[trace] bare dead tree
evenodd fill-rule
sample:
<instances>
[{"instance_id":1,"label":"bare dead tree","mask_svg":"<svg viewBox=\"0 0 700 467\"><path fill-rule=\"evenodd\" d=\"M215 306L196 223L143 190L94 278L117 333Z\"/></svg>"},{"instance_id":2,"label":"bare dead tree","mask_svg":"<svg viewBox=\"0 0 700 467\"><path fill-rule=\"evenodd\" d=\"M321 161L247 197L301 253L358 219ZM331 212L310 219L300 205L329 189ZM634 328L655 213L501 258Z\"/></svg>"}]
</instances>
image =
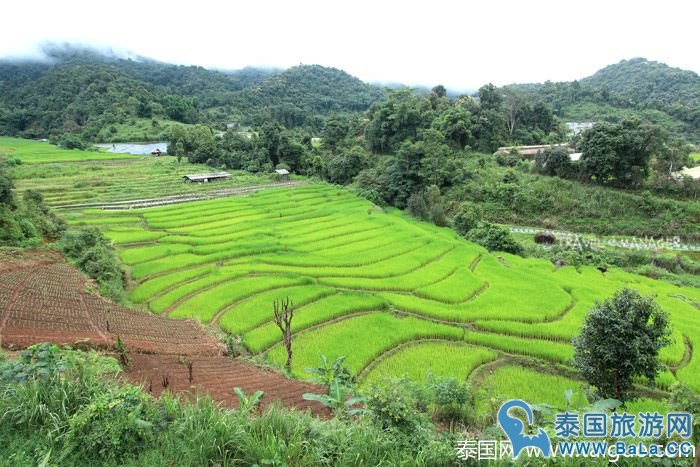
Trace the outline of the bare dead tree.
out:
<instances>
[{"instance_id":1,"label":"bare dead tree","mask_svg":"<svg viewBox=\"0 0 700 467\"><path fill-rule=\"evenodd\" d=\"M294 312L294 305L287 296L286 299L273 301L274 321L282 333L283 339L283 343L287 353L286 369L291 372L292 354L292 338L291 323Z\"/></svg>"}]
</instances>

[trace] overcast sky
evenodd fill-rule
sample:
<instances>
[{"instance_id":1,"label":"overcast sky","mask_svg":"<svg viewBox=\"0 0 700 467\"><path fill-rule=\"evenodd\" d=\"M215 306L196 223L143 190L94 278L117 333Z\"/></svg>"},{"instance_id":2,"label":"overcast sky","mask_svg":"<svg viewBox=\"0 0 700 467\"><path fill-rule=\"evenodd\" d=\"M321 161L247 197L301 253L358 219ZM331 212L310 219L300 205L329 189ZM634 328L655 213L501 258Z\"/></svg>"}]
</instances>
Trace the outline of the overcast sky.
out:
<instances>
[{"instance_id":1,"label":"overcast sky","mask_svg":"<svg viewBox=\"0 0 700 467\"><path fill-rule=\"evenodd\" d=\"M286 67L304 63L338 67L366 81L398 82L431 86L440 83L455 89L475 89L488 82L496 84L570 80L585 77L606 65L641 56L700 73L700 0L635 1L615 0L546 1L542 0L495 0L475 2L434 0L417 2L370 0L339 1L201 0L185 2L137 1L26 1L5 1L0 36L0 57L34 55L43 42L71 42L126 51L168 62L234 70L248 65Z\"/></svg>"}]
</instances>

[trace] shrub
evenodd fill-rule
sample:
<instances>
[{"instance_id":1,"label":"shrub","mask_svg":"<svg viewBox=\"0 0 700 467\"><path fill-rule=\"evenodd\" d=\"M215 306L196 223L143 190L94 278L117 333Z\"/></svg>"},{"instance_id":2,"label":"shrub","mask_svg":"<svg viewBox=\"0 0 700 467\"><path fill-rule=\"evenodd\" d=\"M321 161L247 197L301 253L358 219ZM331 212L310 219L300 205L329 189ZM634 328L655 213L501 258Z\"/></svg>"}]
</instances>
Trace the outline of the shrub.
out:
<instances>
[{"instance_id":1,"label":"shrub","mask_svg":"<svg viewBox=\"0 0 700 467\"><path fill-rule=\"evenodd\" d=\"M534 168L536 172L544 175L553 176L557 176L561 178L565 178L571 176L573 172L573 168L571 160L567 150L560 147L555 148L548 148L536 155Z\"/></svg>"},{"instance_id":2,"label":"shrub","mask_svg":"<svg viewBox=\"0 0 700 467\"><path fill-rule=\"evenodd\" d=\"M465 421L468 415L467 406L470 400L470 392L468 386L452 377L437 377L429 376L427 380L428 385L432 394L432 401L435 407L435 411L436 417L440 420L450 422L460 420Z\"/></svg>"},{"instance_id":3,"label":"shrub","mask_svg":"<svg viewBox=\"0 0 700 467\"><path fill-rule=\"evenodd\" d=\"M84 273L97 281L103 294L115 301L120 302L125 301L125 293L124 289L126 276L117 259L113 248L109 242L96 227L92 227L73 232L66 232L60 240L60 248L67 257L73 260Z\"/></svg>"},{"instance_id":4,"label":"shrub","mask_svg":"<svg viewBox=\"0 0 700 467\"><path fill-rule=\"evenodd\" d=\"M84 150L89 148L90 144L83 140L79 135L73 134L65 134L58 139L58 145L64 148L69 149L73 149Z\"/></svg>"},{"instance_id":5,"label":"shrub","mask_svg":"<svg viewBox=\"0 0 700 467\"><path fill-rule=\"evenodd\" d=\"M469 202L463 202L459 211L453 219L453 227L460 235L465 236L470 231L477 227L483 215L481 208L476 204Z\"/></svg>"},{"instance_id":6,"label":"shrub","mask_svg":"<svg viewBox=\"0 0 700 467\"><path fill-rule=\"evenodd\" d=\"M372 420L380 427L384 429L394 428L405 434L414 435L420 430L430 425L428 418L419 411L419 406L427 407L427 401L419 399L415 386L410 380L405 378L396 380L392 379L386 379L377 384L373 385L365 395L366 401L365 406L369 413Z\"/></svg>"},{"instance_id":7,"label":"shrub","mask_svg":"<svg viewBox=\"0 0 700 467\"><path fill-rule=\"evenodd\" d=\"M45 203L43 197L38 191L32 190L26 190L23 194L22 200L21 215L32 224L37 235L46 240L54 241L60 237L62 233L66 231L67 227L64 221L53 213Z\"/></svg>"},{"instance_id":8,"label":"shrub","mask_svg":"<svg viewBox=\"0 0 700 467\"><path fill-rule=\"evenodd\" d=\"M126 386L112 386L111 390L99 393L89 403L84 406L71 418L65 440L66 452L83 457L98 454L100 458L108 460L122 459L128 455L132 455L142 450L154 436L156 430L165 428L166 424L164 418L148 395L143 392L139 387L128 385Z\"/></svg>"},{"instance_id":9,"label":"shrub","mask_svg":"<svg viewBox=\"0 0 700 467\"><path fill-rule=\"evenodd\" d=\"M483 223L477 228L473 229L468 233L466 238L485 247L490 251L500 251L514 254L518 254L522 253L522 248L515 240L508 230L502 227L488 223Z\"/></svg>"},{"instance_id":10,"label":"shrub","mask_svg":"<svg viewBox=\"0 0 700 467\"><path fill-rule=\"evenodd\" d=\"M429 216L427 203L424 195L421 191L417 193L412 193L408 199L406 209L412 216L422 220L427 220Z\"/></svg>"},{"instance_id":11,"label":"shrub","mask_svg":"<svg viewBox=\"0 0 700 467\"><path fill-rule=\"evenodd\" d=\"M512 154L510 153L501 153L499 152L496 156L496 161L499 166L508 167L516 167L521 160L521 156L517 153Z\"/></svg>"}]
</instances>

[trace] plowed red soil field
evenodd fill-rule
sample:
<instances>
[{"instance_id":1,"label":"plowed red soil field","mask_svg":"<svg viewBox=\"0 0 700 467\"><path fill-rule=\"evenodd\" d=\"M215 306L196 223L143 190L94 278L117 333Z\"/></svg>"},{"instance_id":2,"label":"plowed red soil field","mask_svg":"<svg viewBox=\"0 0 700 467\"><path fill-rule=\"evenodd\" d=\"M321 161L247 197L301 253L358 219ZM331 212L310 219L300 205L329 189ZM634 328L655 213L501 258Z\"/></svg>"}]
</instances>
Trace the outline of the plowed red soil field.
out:
<instances>
[{"instance_id":1,"label":"plowed red soil field","mask_svg":"<svg viewBox=\"0 0 700 467\"><path fill-rule=\"evenodd\" d=\"M320 404L303 401L302 394L308 392L324 392L321 386L289 379L276 372L259 368L242 361L222 355L223 347L216 339L192 320L174 320L114 304L87 290L89 283L82 274L56 254L29 255L18 258L0 257L0 342L5 349L20 349L41 342L76 345L106 349L113 349L118 336L130 353L132 364L124 370L127 378L157 396L167 389L172 392L205 393L229 408L237 408L237 399L232 389L238 385L248 394L258 390L265 391L262 406L278 401L286 406L312 410L314 414L324 416L329 414ZM192 367L192 378L188 366L189 362Z\"/></svg>"}]
</instances>

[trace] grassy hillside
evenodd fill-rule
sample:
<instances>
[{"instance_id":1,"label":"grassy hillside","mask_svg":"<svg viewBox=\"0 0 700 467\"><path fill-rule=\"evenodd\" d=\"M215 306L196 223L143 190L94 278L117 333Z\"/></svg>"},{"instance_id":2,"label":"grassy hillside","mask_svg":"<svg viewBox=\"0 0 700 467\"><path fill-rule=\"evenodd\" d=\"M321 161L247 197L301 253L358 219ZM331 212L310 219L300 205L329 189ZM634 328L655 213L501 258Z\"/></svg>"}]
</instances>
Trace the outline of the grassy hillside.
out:
<instances>
[{"instance_id":1,"label":"grassy hillside","mask_svg":"<svg viewBox=\"0 0 700 467\"><path fill-rule=\"evenodd\" d=\"M613 269L604 274L591 267L555 269L549 261L525 259L503 253L491 253L458 237L453 231L414 221L396 212L385 212L346 191L321 184L289 190L268 190L251 196L122 213L87 210L66 216L70 226L97 225L119 246L119 253L135 284L130 299L148 307L151 311L177 318L191 317L242 337L243 343L253 354L264 354L271 363L282 365L285 353L279 343L279 332L271 322L271 301L289 296L295 303L295 355L291 373L306 379L304 368L315 366L319 351L331 358L346 354L348 367L364 380L383 367L391 374L409 373L421 378L414 368L429 368L436 355L433 347L412 347L428 338L437 342L472 345L462 349L476 352L472 366L509 355L541 362L554 370L557 365L569 366L572 355L571 339L578 334L584 316L597 300L603 300L625 285L653 296L672 317L674 344L662 351L662 359L673 371L657 383L664 389L677 378L700 392L700 354L689 355L685 344L699 346L700 324L696 308L700 300L698 289L680 287ZM466 376L461 352L454 353L455 364L439 371L462 379ZM134 244L150 237L148 244Z\"/></svg>"},{"instance_id":2,"label":"grassy hillside","mask_svg":"<svg viewBox=\"0 0 700 467\"><path fill-rule=\"evenodd\" d=\"M91 151L66 150L47 143L13 138L0 138L0 157L13 161L22 161L10 169L17 194L29 190L36 190L41 192L47 204L51 206L97 202L103 203L127 200L162 197L187 193L197 193L256 184L270 183L274 179L268 174L253 174L242 171L230 171L232 178L215 183L185 183L182 178L185 174L212 172L211 167L201 164L190 164L185 160L178 162L175 157L167 156L156 157Z\"/></svg>"},{"instance_id":3,"label":"grassy hillside","mask_svg":"<svg viewBox=\"0 0 700 467\"><path fill-rule=\"evenodd\" d=\"M108 153L104 152L92 151L69 150L58 147L47 142L40 142L15 138L0 137L0 157L13 160L21 161L22 164L41 164L67 162L74 162L124 160L135 159L136 157L129 154Z\"/></svg>"}]
</instances>

